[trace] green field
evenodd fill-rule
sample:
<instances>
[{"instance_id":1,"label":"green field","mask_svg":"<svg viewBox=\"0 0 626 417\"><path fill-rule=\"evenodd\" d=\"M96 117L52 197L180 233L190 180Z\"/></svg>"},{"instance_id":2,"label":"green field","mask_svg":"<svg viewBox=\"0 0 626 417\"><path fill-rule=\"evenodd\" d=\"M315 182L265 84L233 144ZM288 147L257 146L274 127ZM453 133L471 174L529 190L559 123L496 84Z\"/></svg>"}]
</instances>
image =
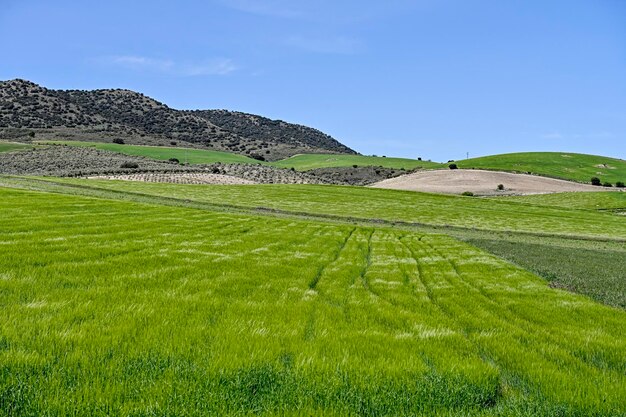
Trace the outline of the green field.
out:
<instances>
[{"instance_id":1,"label":"green field","mask_svg":"<svg viewBox=\"0 0 626 417\"><path fill-rule=\"evenodd\" d=\"M429 169L442 167L443 165L439 163L426 161L420 161L415 159L354 155L310 154L297 155L280 161L271 163L271 165L284 168L294 168L302 171L320 168L338 167L367 166L380 166L385 168L409 170L419 168Z\"/></svg>"},{"instance_id":2,"label":"green field","mask_svg":"<svg viewBox=\"0 0 626 417\"><path fill-rule=\"evenodd\" d=\"M551 287L538 277L453 238L395 228L256 216L128 201L0 188L0 306L0 409L7 415L362 415L605 416L626 415L626 313ZM206 199L220 187L203 187ZM250 187L263 195L266 187ZM606 215L580 210L590 216Z\"/></svg>"},{"instance_id":3,"label":"green field","mask_svg":"<svg viewBox=\"0 0 626 417\"><path fill-rule=\"evenodd\" d=\"M434 226L449 226L485 230L509 231L569 236L626 238L626 219L607 213L592 213L582 210L519 204L509 200L481 199L466 197L369 188L363 187L280 185L241 186L213 186L166 184L120 181L73 179L54 180L63 183L204 202L253 208L258 207L285 211L290 213L337 216L359 219L378 219L390 222L416 223Z\"/></svg>"},{"instance_id":4,"label":"green field","mask_svg":"<svg viewBox=\"0 0 626 417\"><path fill-rule=\"evenodd\" d=\"M7 152L16 150L32 148L33 146L34 145L30 145L21 143L10 142L0 141L0 152Z\"/></svg>"},{"instance_id":5,"label":"green field","mask_svg":"<svg viewBox=\"0 0 626 417\"><path fill-rule=\"evenodd\" d=\"M459 168L470 168L528 173L588 183L592 177L599 177L603 183L607 181L613 184L618 181L626 182L626 161L607 157L583 154L550 152L531 152L529 153L516 153L488 156L456 161Z\"/></svg>"},{"instance_id":6,"label":"green field","mask_svg":"<svg viewBox=\"0 0 626 417\"><path fill-rule=\"evenodd\" d=\"M181 163L198 164L209 164L218 162L225 163L243 163L258 164L258 161L239 154L217 151L199 149L153 146L125 145L110 143L89 142L71 141L43 141L42 144L56 144L83 147L92 147L98 149L120 153L128 155L145 157L160 160L167 160L171 158L177 158Z\"/></svg>"},{"instance_id":7,"label":"green field","mask_svg":"<svg viewBox=\"0 0 626 417\"><path fill-rule=\"evenodd\" d=\"M521 196L509 197L511 201L522 202L537 205L553 206L569 208L577 208L595 210L626 210L626 192L572 192L568 193L561 193L537 195Z\"/></svg>"}]
</instances>

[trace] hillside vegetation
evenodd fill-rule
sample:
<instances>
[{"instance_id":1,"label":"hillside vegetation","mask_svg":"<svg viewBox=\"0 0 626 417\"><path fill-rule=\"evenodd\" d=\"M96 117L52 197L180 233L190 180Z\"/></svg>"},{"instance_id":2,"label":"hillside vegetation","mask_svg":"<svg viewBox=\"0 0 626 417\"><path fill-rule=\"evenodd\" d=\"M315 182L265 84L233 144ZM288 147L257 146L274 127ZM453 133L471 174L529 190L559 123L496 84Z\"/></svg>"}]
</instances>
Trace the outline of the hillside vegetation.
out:
<instances>
[{"instance_id":1,"label":"hillside vegetation","mask_svg":"<svg viewBox=\"0 0 626 417\"><path fill-rule=\"evenodd\" d=\"M0 141L0 152L9 152L17 150L32 148L32 145L30 145L22 143L16 143L12 142Z\"/></svg>"},{"instance_id":2,"label":"hillside vegetation","mask_svg":"<svg viewBox=\"0 0 626 417\"><path fill-rule=\"evenodd\" d=\"M354 155L339 155L335 154L331 155L323 154L304 154L295 156L271 163L277 167L294 168L297 170L309 170L321 168L337 167L370 166L409 170L419 168L429 169L445 166L440 163L403 158Z\"/></svg>"},{"instance_id":3,"label":"hillside vegetation","mask_svg":"<svg viewBox=\"0 0 626 417\"><path fill-rule=\"evenodd\" d=\"M227 163L241 163L258 164L259 161L242 155L228 152L215 151L203 149L184 148L157 146L145 146L109 143L93 142L71 141L42 141L41 144L52 144L73 146L80 147L90 147L102 150L110 151L128 155L145 157L160 160L164 160L177 159L180 163L199 164L210 164L218 162Z\"/></svg>"},{"instance_id":4,"label":"hillside vegetation","mask_svg":"<svg viewBox=\"0 0 626 417\"><path fill-rule=\"evenodd\" d=\"M626 182L626 161L619 159L592 155L572 153L544 152L530 152L526 153L516 153L495 155L456 161L458 168L471 168L528 173L588 183L592 177L598 177L602 183L607 182L614 184L618 181Z\"/></svg>"},{"instance_id":5,"label":"hillside vegetation","mask_svg":"<svg viewBox=\"0 0 626 417\"><path fill-rule=\"evenodd\" d=\"M164 104L137 92L119 89L106 89L89 91L77 90L51 90L25 80L0 81L0 138L14 139L20 135L28 140L29 134L35 133L38 139L66 140L71 139L109 142L115 138L122 138L128 143L146 145L169 145L173 142L183 142L189 145L214 150L262 156L270 161L305 152L325 152L354 154L355 152L331 137L315 129L278 120L272 120L259 116L223 110L191 111L182 111L170 108Z\"/></svg>"},{"instance_id":6,"label":"hillside vegetation","mask_svg":"<svg viewBox=\"0 0 626 417\"><path fill-rule=\"evenodd\" d=\"M10 415L294 415L349 415L612 416L625 414L626 313L596 303L584 297L552 289L540 278L453 238L398 229L262 217L204 210L0 188L0 209L6 221L0 223L0 287L2 291L0 405Z\"/></svg>"}]
</instances>

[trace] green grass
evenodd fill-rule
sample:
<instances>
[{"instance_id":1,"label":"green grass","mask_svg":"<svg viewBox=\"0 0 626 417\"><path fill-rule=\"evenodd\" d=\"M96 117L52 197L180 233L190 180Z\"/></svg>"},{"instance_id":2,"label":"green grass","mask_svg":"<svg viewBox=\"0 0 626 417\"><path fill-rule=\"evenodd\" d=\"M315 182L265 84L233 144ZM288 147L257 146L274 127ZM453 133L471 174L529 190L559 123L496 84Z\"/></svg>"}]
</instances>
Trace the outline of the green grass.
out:
<instances>
[{"instance_id":1,"label":"green grass","mask_svg":"<svg viewBox=\"0 0 626 417\"><path fill-rule=\"evenodd\" d=\"M417 223L438 226L450 226L488 230L525 232L590 237L608 237L625 239L626 235L626 218L607 213L594 213L583 210L528 205L506 200L482 199L467 197L420 193L359 187L283 185L237 186L219 186L187 185L79 179L57 179L60 183L85 185L106 189L178 198L188 200L232 205L251 208L266 208L306 214L325 215Z\"/></svg>"},{"instance_id":2,"label":"green grass","mask_svg":"<svg viewBox=\"0 0 626 417\"><path fill-rule=\"evenodd\" d=\"M32 150L33 145L11 142L0 141L0 152L7 152L24 149L28 149L31 148Z\"/></svg>"},{"instance_id":3,"label":"green grass","mask_svg":"<svg viewBox=\"0 0 626 417\"><path fill-rule=\"evenodd\" d=\"M209 164L218 162L227 163L244 163L257 164L260 162L242 155L226 152L199 149L168 147L128 145L123 145L111 143L86 142L74 141L43 141L42 144L57 144L82 147L92 147L97 149L121 153L126 155L139 156L160 160L167 160L171 158L177 158L181 163L198 164Z\"/></svg>"},{"instance_id":4,"label":"green grass","mask_svg":"<svg viewBox=\"0 0 626 417\"><path fill-rule=\"evenodd\" d=\"M421 168L427 169L441 167L442 164L426 161L421 161L413 159L388 157L381 157L354 155L322 154L301 154L279 161L271 163L271 165L284 168L294 168L297 170L304 171L319 168L339 167L366 166L381 166L385 168L412 170L410 169Z\"/></svg>"},{"instance_id":5,"label":"green grass","mask_svg":"<svg viewBox=\"0 0 626 417\"><path fill-rule=\"evenodd\" d=\"M626 245L609 245L596 242L580 242L576 245L567 244L571 242L539 239L512 239L504 237L484 236L485 237L467 239L468 242L480 248L512 262L546 279L552 286L587 295L594 299L609 305L626 309L626 261Z\"/></svg>"},{"instance_id":6,"label":"green grass","mask_svg":"<svg viewBox=\"0 0 626 417\"><path fill-rule=\"evenodd\" d=\"M571 192L567 193L561 193L537 195L521 196L510 197L510 201L521 202L536 205L586 209L595 210L615 210L622 209L626 210L626 192Z\"/></svg>"},{"instance_id":7,"label":"green grass","mask_svg":"<svg viewBox=\"0 0 626 417\"><path fill-rule=\"evenodd\" d=\"M394 229L262 217L0 188L0 358L0 411L10 416L61 415L351 415L626 416L626 313L592 302L588 298L549 288L542 279L453 238Z\"/></svg>"},{"instance_id":8,"label":"green grass","mask_svg":"<svg viewBox=\"0 0 626 417\"><path fill-rule=\"evenodd\" d=\"M529 153L516 153L488 156L456 161L459 168L471 168L520 172L524 173L529 172L535 174L581 182L589 183L592 177L598 177L603 182L607 181L613 184L618 181L626 182L626 161L607 157L583 154L548 152L531 152Z\"/></svg>"}]
</instances>

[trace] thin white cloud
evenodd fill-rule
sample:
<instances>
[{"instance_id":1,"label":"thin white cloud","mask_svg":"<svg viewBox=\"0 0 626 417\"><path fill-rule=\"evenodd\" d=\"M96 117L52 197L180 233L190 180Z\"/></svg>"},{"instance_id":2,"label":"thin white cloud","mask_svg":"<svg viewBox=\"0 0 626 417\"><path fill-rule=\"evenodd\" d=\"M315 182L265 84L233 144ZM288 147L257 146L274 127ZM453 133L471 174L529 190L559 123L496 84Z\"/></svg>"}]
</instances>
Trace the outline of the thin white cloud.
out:
<instances>
[{"instance_id":1,"label":"thin white cloud","mask_svg":"<svg viewBox=\"0 0 626 417\"><path fill-rule=\"evenodd\" d=\"M326 54L353 54L361 52L363 48L362 43L355 39L346 37L332 37L318 38L298 36L291 36L284 41L285 45L311 52Z\"/></svg>"},{"instance_id":2,"label":"thin white cloud","mask_svg":"<svg viewBox=\"0 0 626 417\"><path fill-rule=\"evenodd\" d=\"M300 18L304 15L302 11L293 7L293 2L285 0L220 0L220 3L230 8L243 12L256 15L277 17L284 18Z\"/></svg>"},{"instance_id":3,"label":"thin white cloud","mask_svg":"<svg viewBox=\"0 0 626 417\"><path fill-rule=\"evenodd\" d=\"M586 139L590 140L594 139L598 140L603 139L609 139L614 137L613 133L606 131L598 131L590 132L585 134L575 133L569 133L565 134L558 131L553 131L541 135L541 138L551 140L575 140Z\"/></svg>"},{"instance_id":4,"label":"thin white cloud","mask_svg":"<svg viewBox=\"0 0 626 417\"><path fill-rule=\"evenodd\" d=\"M118 55L116 56L103 57L97 60L99 63L128 69L136 71L154 72L186 77L191 76L218 75L227 75L239 69L232 60L227 58L216 58L199 62L177 62L170 59L162 59L132 55Z\"/></svg>"},{"instance_id":5,"label":"thin white cloud","mask_svg":"<svg viewBox=\"0 0 626 417\"><path fill-rule=\"evenodd\" d=\"M549 132L541 135L542 138L545 139L563 139L564 136L559 132L555 132L557 131L553 132Z\"/></svg>"}]
</instances>

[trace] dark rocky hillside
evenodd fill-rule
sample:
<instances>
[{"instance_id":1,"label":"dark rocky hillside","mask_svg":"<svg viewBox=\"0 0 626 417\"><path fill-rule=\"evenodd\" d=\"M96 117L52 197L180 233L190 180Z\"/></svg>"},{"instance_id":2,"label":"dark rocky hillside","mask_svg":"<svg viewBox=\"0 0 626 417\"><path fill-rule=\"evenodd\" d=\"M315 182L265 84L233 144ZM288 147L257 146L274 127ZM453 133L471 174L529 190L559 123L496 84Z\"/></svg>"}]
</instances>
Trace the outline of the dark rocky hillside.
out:
<instances>
[{"instance_id":1,"label":"dark rocky hillside","mask_svg":"<svg viewBox=\"0 0 626 417\"><path fill-rule=\"evenodd\" d=\"M25 80L0 81L0 138L10 139L34 137L38 139L56 139L108 141L118 138L132 144L189 146L234 152L253 156L259 159L274 160L300 153L356 153L331 137L315 129L253 115L223 110L182 111L173 109L142 94L128 90L112 89L86 91L78 90L50 90Z\"/></svg>"}]
</instances>

